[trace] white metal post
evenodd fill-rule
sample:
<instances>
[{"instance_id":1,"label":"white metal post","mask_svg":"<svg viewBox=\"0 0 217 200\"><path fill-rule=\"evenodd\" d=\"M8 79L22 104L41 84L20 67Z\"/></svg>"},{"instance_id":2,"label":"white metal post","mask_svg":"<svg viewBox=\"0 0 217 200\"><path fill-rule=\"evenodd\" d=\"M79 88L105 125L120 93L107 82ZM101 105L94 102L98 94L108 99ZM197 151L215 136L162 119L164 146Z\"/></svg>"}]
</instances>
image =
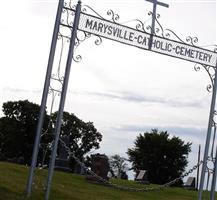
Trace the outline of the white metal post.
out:
<instances>
[{"instance_id":1,"label":"white metal post","mask_svg":"<svg viewBox=\"0 0 217 200\"><path fill-rule=\"evenodd\" d=\"M212 180L211 190L211 194L210 198L211 200L215 200L215 193L216 183L217 169L217 148L216 150L215 159L214 166L214 170Z\"/></svg>"},{"instance_id":2,"label":"white metal post","mask_svg":"<svg viewBox=\"0 0 217 200\"><path fill-rule=\"evenodd\" d=\"M212 129L214 113L215 109L216 97L217 79L217 69L215 69L215 75L214 79L213 88L211 104L209 118L207 133L205 147L204 153L203 164L201 174L199 190L198 196L198 200L202 200L202 196L204 184L206 170L208 157L210 142Z\"/></svg>"},{"instance_id":3,"label":"white metal post","mask_svg":"<svg viewBox=\"0 0 217 200\"><path fill-rule=\"evenodd\" d=\"M33 151L32 158L31 167L30 167L28 179L26 189L27 196L31 196L32 187L34 172L35 166L36 168L38 154L41 134L44 121L44 118L47 100L48 95L49 91L50 81L53 65L54 58L55 54L56 46L59 30L59 26L61 18L62 9L64 4L64 0L59 0L58 8L57 11L56 18L53 35L52 40L49 57L47 69L44 86L43 92L40 109L39 118L37 126L35 138Z\"/></svg>"},{"instance_id":4,"label":"white metal post","mask_svg":"<svg viewBox=\"0 0 217 200\"><path fill-rule=\"evenodd\" d=\"M52 149L51 157L49 167L45 196L45 200L48 200L49 198L51 186L52 179L55 163L59 138L60 131L61 127L61 121L62 119L65 102L68 84L70 73L71 65L73 57L75 42L76 39L78 26L80 17L81 7L81 1L79 0L77 5L76 8L75 16L74 20L73 27L71 35L70 43L67 60L64 78L59 106L59 111L58 111L56 123L55 128L54 137L55 137Z\"/></svg>"}]
</instances>

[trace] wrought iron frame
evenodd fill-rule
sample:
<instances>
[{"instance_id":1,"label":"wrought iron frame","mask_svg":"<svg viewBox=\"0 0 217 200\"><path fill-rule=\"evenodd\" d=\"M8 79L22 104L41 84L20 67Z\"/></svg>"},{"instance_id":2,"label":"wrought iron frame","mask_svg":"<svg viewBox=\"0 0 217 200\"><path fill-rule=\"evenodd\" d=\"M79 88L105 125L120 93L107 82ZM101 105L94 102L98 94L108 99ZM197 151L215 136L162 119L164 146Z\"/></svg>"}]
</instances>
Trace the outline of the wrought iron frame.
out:
<instances>
[{"instance_id":1,"label":"wrought iron frame","mask_svg":"<svg viewBox=\"0 0 217 200\"><path fill-rule=\"evenodd\" d=\"M101 15L88 5L84 5L80 7L80 11L76 11L81 3L80 0L78 1L78 5L73 5L72 0L68 0L68 2L64 2L64 0L59 0L59 3L54 32L53 40L51 48L51 53L49 59L47 75L45 81L45 87L42 100L41 113L39 123L41 123L43 122L43 115L45 108L48 93L52 94L52 101L50 111L52 112L55 99L57 96L61 96L60 102L61 101L65 77L61 75L60 70L62 62L63 50L66 43L70 43L72 40L72 31L76 32L74 36L74 44L73 49L75 53L81 44L88 39L95 37L94 42L96 45L100 45L103 40L100 36L80 30L76 28L74 30L74 24L77 16L76 12L90 14L90 13L99 18L117 24L126 26L126 24L133 23L130 27L139 31L175 41L192 46L197 47L198 38L189 36L184 39L186 40L181 39L175 32L169 29L164 29L160 22L160 15L157 13L155 17L151 10L148 14L149 18L144 22L138 19L131 20L126 22L119 23L120 16L112 10L108 10L106 18ZM217 127L217 122L215 119L217 112L215 109L217 78L217 67L208 66L203 64L194 64L194 71L199 71L203 68L207 72L210 82L207 86L207 91L212 93L212 98L209 122L205 150L203 167L201 177L199 192L199 200L201 200L204 183L205 173L207 173L207 190L211 173L213 176L211 192L211 199L214 200L214 192L216 183L217 163L216 154L214 155L216 133ZM38 147L40 143L41 131L41 125L39 124L37 130L36 137L40 137L35 141L34 154L27 187L27 196L31 194L34 169L36 165L36 161L38 152ZM52 68L55 51L57 40L61 42L61 48L57 70L56 72L52 73ZM49 200L49 193L52 176L52 168L48 178L46 195L45 199ZM82 59L82 55L73 53L71 58L76 62L80 62ZM152 17L154 18L156 26L154 31L149 23ZM52 87L51 80L59 83L62 88L56 88ZM208 162L212 162L214 166L213 169L208 167ZM212 52L217 52L217 47L215 44L212 48ZM212 138L211 152L209 156L208 155L210 148L211 134ZM52 160L55 160L55 150L53 150ZM68 28L69 32L68 35L62 31ZM57 131L55 135L60 135ZM55 144L51 146L54 149ZM58 142L58 136L56 142Z\"/></svg>"}]
</instances>

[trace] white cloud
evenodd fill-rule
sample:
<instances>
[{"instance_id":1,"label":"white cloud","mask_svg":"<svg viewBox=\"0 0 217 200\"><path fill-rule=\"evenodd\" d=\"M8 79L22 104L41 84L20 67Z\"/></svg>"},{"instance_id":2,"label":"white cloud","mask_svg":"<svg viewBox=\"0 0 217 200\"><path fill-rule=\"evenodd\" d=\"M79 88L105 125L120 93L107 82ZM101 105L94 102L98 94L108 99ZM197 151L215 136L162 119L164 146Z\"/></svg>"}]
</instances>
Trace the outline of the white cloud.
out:
<instances>
[{"instance_id":1,"label":"white cloud","mask_svg":"<svg viewBox=\"0 0 217 200\"><path fill-rule=\"evenodd\" d=\"M170 130L187 141L193 141L194 152L199 143L204 145L205 137L201 130L206 129L210 102L210 94L206 92L206 86L210 81L204 69L199 72L193 70L194 64L128 46L103 39L103 43L99 46L94 46L94 37L83 43L76 52L84 57L81 63L73 63L70 77L69 90L66 102L66 110L75 114L87 121L93 121L96 126L103 134L103 141L101 150L109 154L116 153L124 154L133 143L134 138L138 133L146 128L156 128L161 127ZM15 0L7 2L0 1L0 51L1 57L0 66L0 106L4 101L26 99L39 103L43 86L56 11L57 1L40 1ZM170 8L157 8L161 16L160 21L165 28L172 28L183 40L189 35L199 37L199 45L207 45L216 43L216 10L214 1L189 1L168 1ZM127 0L112 1L108 0L83 0L83 4L89 5L102 15L107 17L106 12L111 8L120 15L120 22L138 18L145 21L148 17L147 12L152 9L151 4L142 0L131 1ZM126 128L141 127L133 132L125 129ZM194 165L195 159L191 159L190 165Z\"/></svg>"}]
</instances>

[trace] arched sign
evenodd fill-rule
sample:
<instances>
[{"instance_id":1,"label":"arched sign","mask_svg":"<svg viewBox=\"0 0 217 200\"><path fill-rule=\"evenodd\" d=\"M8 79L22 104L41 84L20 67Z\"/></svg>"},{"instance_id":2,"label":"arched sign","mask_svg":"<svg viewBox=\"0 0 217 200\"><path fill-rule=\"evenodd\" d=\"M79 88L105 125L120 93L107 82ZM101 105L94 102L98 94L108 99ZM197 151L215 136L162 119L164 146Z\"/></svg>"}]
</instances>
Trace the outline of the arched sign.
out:
<instances>
[{"instance_id":1,"label":"arched sign","mask_svg":"<svg viewBox=\"0 0 217 200\"><path fill-rule=\"evenodd\" d=\"M112 20L106 20L91 8L88 6L96 15L91 15L85 12L85 9L81 11L81 1L79 0L77 6L72 6L71 3L65 3L64 0L59 0L58 8L51 47L48 65L41 105L40 114L35 140L31 166L29 176L27 187L27 196L31 194L34 171L36 164L38 154L38 150L44 117L44 114L50 85L51 75L58 36L67 38L70 42L64 77L61 91L59 91L61 95L59 107L54 134L55 136L51 157L46 188L46 194L45 199L48 200L49 196L55 161L63 112L67 90L72 60L77 60L74 57L74 48L91 35L96 35L101 41L101 37L104 38L142 49L188 61L201 65L205 68L211 78L212 99L205 148L200 183L199 194L198 200L202 200L202 196L205 177L205 173L207 169L207 162L212 131L216 132L216 125L214 120L217 82L217 52L198 47L192 43L188 44L184 42L177 36L178 41L172 40L167 37L163 34L159 36L155 34L155 22L162 28L157 18L156 11L156 6L160 5L168 8L168 5L156 0L145 0L153 3L152 24L148 32L141 21L137 19L138 25L134 28L117 23L116 18L118 18L111 10L110 13L112 16ZM217 169L217 159L213 158L214 165L213 172L213 177L211 191L211 199L214 200L215 192ZM66 36L62 35L60 31L60 26L70 30L70 35ZM77 31L83 32L85 37L81 42L77 37ZM62 15L64 12L67 16L67 20L62 20ZM209 69L212 68L215 74L210 74Z\"/></svg>"}]
</instances>

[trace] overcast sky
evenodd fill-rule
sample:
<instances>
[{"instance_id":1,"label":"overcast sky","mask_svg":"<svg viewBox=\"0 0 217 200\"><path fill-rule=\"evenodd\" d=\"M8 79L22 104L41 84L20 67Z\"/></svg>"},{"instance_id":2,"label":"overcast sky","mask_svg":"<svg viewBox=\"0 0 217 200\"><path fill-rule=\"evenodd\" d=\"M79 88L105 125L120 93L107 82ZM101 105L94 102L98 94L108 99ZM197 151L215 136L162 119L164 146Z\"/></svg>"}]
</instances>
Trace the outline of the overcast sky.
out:
<instances>
[{"instance_id":1,"label":"overcast sky","mask_svg":"<svg viewBox=\"0 0 217 200\"><path fill-rule=\"evenodd\" d=\"M202 144L203 150L208 120L211 93L206 92L206 87L210 82L208 75L202 68L200 72L194 72L194 63L189 62L154 53L104 39L100 46L95 46L93 37L86 41L77 49L76 54L81 54L83 59L80 63L72 63L71 73L65 110L75 114L85 121L92 121L96 127L103 135L100 152L110 155L117 153L126 156L127 149L133 147L133 142L138 134L156 128L163 131L167 131L173 135L178 136L186 141L193 143L189 166L193 166L197 159L198 144ZM5 101L26 99L39 104L41 99L51 40L57 5L57 0L12 0L10 1L0 1L0 72L1 76L0 83L0 107ZM181 0L164 0L163 2L169 4L170 8L158 7L157 11L161 16L160 21L164 28L172 29L183 41L187 36L198 37L198 46L207 46L216 44L216 0L191 0L187 1ZM107 15L107 10L111 9L120 15L120 23L135 19L145 21L149 19L148 12L153 9L151 3L143 0L83 0L81 4L90 6L107 19L111 19Z\"/></svg>"}]
</instances>

